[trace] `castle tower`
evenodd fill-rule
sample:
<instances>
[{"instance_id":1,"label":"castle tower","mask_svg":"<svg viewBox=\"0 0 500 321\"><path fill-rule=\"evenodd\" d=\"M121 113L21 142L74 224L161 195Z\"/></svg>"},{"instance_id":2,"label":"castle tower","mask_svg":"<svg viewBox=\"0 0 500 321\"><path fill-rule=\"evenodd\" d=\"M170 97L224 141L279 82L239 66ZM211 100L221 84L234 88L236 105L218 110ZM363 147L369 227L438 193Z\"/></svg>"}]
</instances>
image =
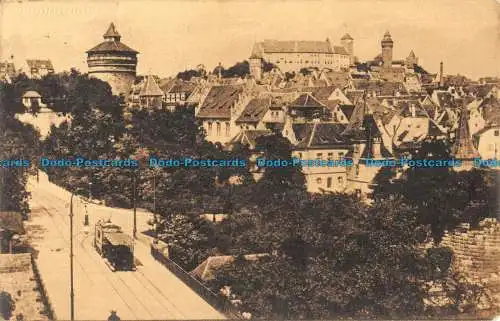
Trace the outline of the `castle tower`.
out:
<instances>
[{"instance_id":1,"label":"castle tower","mask_svg":"<svg viewBox=\"0 0 500 321\"><path fill-rule=\"evenodd\" d=\"M392 68L393 47L393 41L389 32L388 30L384 35L384 36L381 42L382 51L383 67L386 68Z\"/></svg>"},{"instance_id":2,"label":"castle tower","mask_svg":"<svg viewBox=\"0 0 500 321\"><path fill-rule=\"evenodd\" d=\"M262 66L262 56L259 51L257 46L259 45L255 44L250 57L249 58L249 64L250 74L256 79L254 80L260 81L262 78L263 67Z\"/></svg>"},{"instance_id":3,"label":"castle tower","mask_svg":"<svg viewBox=\"0 0 500 321\"><path fill-rule=\"evenodd\" d=\"M444 71L444 67L443 62L440 62L440 66L439 79L439 87L441 90L444 86L444 77L443 73Z\"/></svg>"},{"instance_id":4,"label":"castle tower","mask_svg":"<svg viewBox=\"0 0 500 321\"><path fill-rule=\"evenodd\" d=\"M354 63L354 52L353 48L354 44L354 39L347 33L342 37L341 38L341 45L345 48L349 55L350 59L350 65L353 65Z\"/></svg>"},{"instance_id":5,"label":"castle tower","mask_svg":"<svg viewBox=\"0 0 500 321\"><path fill-rule=\"evenodd\" d=\"M88 70L89 75L109 83L114 95L127 95L136 77L137 56L138 52L122 43L121 36L117 31L115 26L112 22L103 37L105 41L86 52L88 56L87 58Z\"/></svg>"}]
</instances>

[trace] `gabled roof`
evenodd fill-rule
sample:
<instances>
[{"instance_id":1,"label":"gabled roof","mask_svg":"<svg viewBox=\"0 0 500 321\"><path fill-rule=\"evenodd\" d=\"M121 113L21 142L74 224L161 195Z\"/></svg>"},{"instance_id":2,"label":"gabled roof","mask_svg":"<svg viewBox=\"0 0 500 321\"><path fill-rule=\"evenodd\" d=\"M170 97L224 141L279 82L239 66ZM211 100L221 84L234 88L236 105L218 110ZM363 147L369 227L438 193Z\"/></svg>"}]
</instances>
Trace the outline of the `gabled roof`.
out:
<instances>
[{"instance_id":1,"label":"gabled roof","mask_svg":"<svg viewBox=\"0 0 500 321\"><path fill-rule=\"evenodd\" d=\"M305 134L295 148L301 149L316 148L329 148L333 147L342 148L348 148L348 143L346 139L342 135L342 133L345 129L345 125L336 123L323 123L318 122L311 124L307 124L309 128L304 132Z\"/></svg>"},{"instance_id":2,"label":"gabled roof","mask_svg":"<svg viewBox=\"0 0 500 321\"><path fill-rule=\"evenodd\" d=\"M319 101L310 94L308 93L303 93L289 105L292 107L313 108L322 108L327 107Z\"/></svg>"},{"instance_id":3,"label":"gabled roof","mask_svg":"<svg viewBox=\"0 0 500 321\"><path fill-rule=\"evenodd\" d=\"M271 104L271 98L269 97L267 98L252 98L249 102L245 107L243 111L236 121L236 123L246 122L250 122L255 123L261 121L264 116L269 108Z\"/></svg>"},{"instance_id":4,"label":"gabled roof","mask_svg":"<svg viewBox=\"0 0 500 321\"><path fill-rule=\"evenodd\" d=\"M469 129L468 120L468 111L464 107L461 112L459 123L455 140L454 144L452 148L452 153L456 159L465 159L467 160L479 157L479 154L473 144Z\"/></svg>"},{"instance_id":5,"label":"gabled roof","mask_svg":"<svg viewBox=\"0 0 500 321\"><path fill-rule=\"evenodd\" d=\"M341 110L347 118L349 120L351 119L353 112L355 108L354 106L350 105L341 105L339 106Z\"/></svg>"},{"instance_id":6,"label":"gabled roof","mask_svg":"<svg viewBox=\"0 0 500 321\"><path fill-rule=\"evenodd\" d=\"M248 145L252 148L256 147L256 142L257 138L264 136L272 135L273 133L272 131L268 130L241 130L230 142L230 144L239 143L243 145Z\"/></svg>"},{"instance_id":7,"label":"gabled roof","mask_svg":"<svg viewBox=\"0 0 500 321\"><path fill-rule=\"evenodd\" d=\"M225 118L229 119L231 116L231 109L238 100L240 95L243 91L243 85L224 85L222 86L214 86L210 89L208 94L204 100L196 117L203 118Z\"/></svg>"},{"instance_id":8,"label":"gabled roof","mask_svg":"<svg viewBox=\"0 0 500 321\"><path fill-rule=\"evenodd\" d=\"M148 75L145 80L139 94L140 96L145 97L163 96L163 92L158 85L155 79L152 75Z\"/></svg>"},{"instance_id":9,"label":"gabled roof","mask_svg":"<svg viewBox=\"0 0 500 321\"><path fill-rule=\"evenodd\" d=\"M327 100L335 90L337 88L334 86L326 86L324 87L303 88L302 91L305 92L311 92L312 96L320 101Z\"/></svg>"},{"instance_id":10,"label":"gabled roof","mask_svg":"<svg viewBox=\"0 0 500 321\"><path fill-rule=\"evenodd\" d=\"M399 101L397 102L397 106L399 109L399 116L404 117L422 117L429 118L429 116L425 109L417 102L413 101ZM416 115L413 115L412 111L412 107L414 110L414 114Z\"/></svg>"}]
</instances>

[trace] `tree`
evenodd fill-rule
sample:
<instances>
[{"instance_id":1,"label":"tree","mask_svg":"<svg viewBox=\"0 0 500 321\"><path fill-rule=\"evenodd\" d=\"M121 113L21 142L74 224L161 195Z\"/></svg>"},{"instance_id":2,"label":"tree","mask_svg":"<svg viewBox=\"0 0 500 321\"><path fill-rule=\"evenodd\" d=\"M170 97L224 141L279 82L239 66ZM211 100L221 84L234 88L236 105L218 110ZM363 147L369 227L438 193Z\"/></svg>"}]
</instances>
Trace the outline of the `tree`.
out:
<instances>
[{"instance_id":1,"label":"tree","mask_svg":"<svg viewBox=\"0 0 500 321\"><path fill-rule=\"evenodd\" d=\"M180 79L185 81L189 81L194 77L200 77L204 76L202 72L203 71L198 70L190 69L182 72L179 72L176 76L177 79Z\"/></svg>"},{"instance_id":2,"label":"tree","mask_svg":"<svg viewBox=\"0 0 500 321\"><path fill-rule=\"evenodd\" d=\"M219 74L219 68L222 78L231 78L236 77L243 78L248 75L250 74L250 70L248 61L244 60L246 61L240 62L238 62L232 66L227 69L223 68L222 66L218 66L214 69L213 73L215 74Z\"/></svg>"}]
</instances>

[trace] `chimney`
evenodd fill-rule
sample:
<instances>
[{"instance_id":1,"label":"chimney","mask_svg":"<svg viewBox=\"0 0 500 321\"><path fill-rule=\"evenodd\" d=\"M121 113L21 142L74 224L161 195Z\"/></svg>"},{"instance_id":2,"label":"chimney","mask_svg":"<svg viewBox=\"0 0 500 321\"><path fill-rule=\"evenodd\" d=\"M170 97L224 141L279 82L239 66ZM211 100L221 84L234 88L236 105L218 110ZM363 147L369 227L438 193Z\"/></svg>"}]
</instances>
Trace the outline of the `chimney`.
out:
<instances>
[{"instance_id":1,"label":"chimney","mask_svg":"<svg viewBox=\"0 0 500 321\"><path fill-rule=\"evenodd\" d=\"M439 87L442 88L444 87L444 83L443 70L444 70L443 66L443 62L440 62L440 70L439 83Z\"/></svg>"}]
</instances>

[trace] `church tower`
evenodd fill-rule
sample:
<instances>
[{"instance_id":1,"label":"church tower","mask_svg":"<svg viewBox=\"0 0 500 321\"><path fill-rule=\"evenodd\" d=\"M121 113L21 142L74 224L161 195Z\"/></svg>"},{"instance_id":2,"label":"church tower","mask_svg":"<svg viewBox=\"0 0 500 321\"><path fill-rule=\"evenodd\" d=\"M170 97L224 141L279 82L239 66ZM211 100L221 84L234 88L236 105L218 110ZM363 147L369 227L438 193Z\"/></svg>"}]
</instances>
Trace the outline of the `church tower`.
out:
<instances>
[{"instance_id":1,"label":"church tower","mask_svg":"<svg viewBox=\"0 0 500 321\"><path fill-rule=\"evenodd\" d=\"M382 51L383 67L386 68L392 68L393 48L393 41L389 32L388 30L384 35L384 36L381 42Z\"/></svg>"},{"instance_id":2,"label":"church tower","mask_svg":"<svg viewBox=\"0 0 500 321\"><path fill-rule=\"evenodd\" d=\"M354 47L353 49L354 44L354 40L347 32L345 35L341 37L341 45L345 48L349 55L350 61L350 65L353 65L354 63Z\"/></svg>"},{"instance_id":3,"label":"church tower","mask_svg":"<svg viewBox=\"0 0 500 321\"><path fill-rule=\"evenodd\" d=\"M135 80L136 76L137 56L138 52L121 42L121 36L116 29L115 25L112 22L103 37L105 41L87 51L87 60L89 76L97 78L107 82L111 86L113 94L118 95L128 95L129 92Z\"/></svg>"},{"instance_id":4,"label":"church tower","mask_svg":"<svg viewBox=\"0 0 500 321\"><path fill-rule=\"evenodd\" d=\"M469 113L464 103L461 112L458 129L457 130L454 144L452 147L452 155L457 159L462 161L462 166L455 169L457 170L468 170L472 169L473 165L473 159L479 157L479 154L473 143L470 133L468 122L468 115Z\"/></svg>"}]
</instances>

